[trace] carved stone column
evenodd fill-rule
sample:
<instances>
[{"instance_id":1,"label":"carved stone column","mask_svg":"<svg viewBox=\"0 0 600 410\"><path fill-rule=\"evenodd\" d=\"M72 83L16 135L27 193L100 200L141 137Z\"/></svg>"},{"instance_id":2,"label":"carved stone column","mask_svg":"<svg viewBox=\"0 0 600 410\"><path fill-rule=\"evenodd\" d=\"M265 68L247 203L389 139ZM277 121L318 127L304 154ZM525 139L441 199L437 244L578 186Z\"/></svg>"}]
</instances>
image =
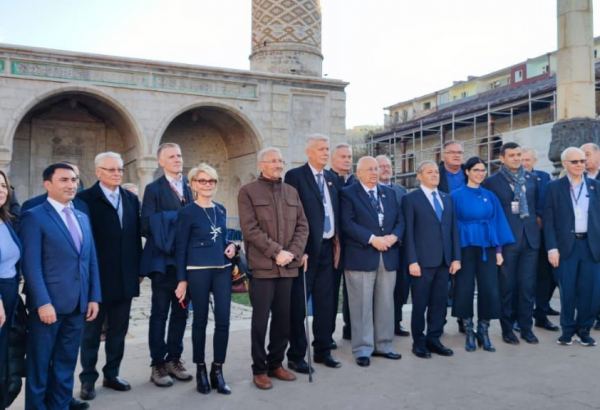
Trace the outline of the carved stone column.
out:
<instances>
[{"instance_id":1,"label":"carved stone column","mask_svg":"<svg viewBox=\"0 0 600 410\"><path fill-rule=\"evenodd\" d=\"M138 181L140 197L142 197L146 186L154 180L154 175L158 167L158 160L154 157L142 157L137 159L137 169Z\"/></svg>"}]
</instances>

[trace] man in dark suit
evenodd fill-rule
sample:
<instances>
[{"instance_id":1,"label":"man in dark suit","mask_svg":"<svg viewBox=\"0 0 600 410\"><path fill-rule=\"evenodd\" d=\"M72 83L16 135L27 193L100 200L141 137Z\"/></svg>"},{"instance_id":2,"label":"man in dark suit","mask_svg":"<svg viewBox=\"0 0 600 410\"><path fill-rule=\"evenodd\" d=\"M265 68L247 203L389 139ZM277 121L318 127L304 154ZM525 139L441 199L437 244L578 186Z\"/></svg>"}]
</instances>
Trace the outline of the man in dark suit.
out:
<instances>
[{"instance_id":1,"label":"man in dark suit","mask_svg":"<svg viewBox=\"0 0 600 410\"><path fill-rule=\"evenodd\" d=\"M600 146L594 143L588 143L584 144L580 147L584 152L586 156L586 174L588 178L594 179L600 181ZM595 330L600 330L600 310L596 317L596 323L594 327Z\"/></svg>"},{"instance_id":2,"label":"man in dark suit","mask_svg":"<svg viewBox=\"0 0 600 410\"><path fill-rule=\"evenodd\" d=\"M306 272L307 296L312 297L314 345L314 361L332 368L341 367L341 363L331 356L331 341L332 329L334 274L333 269L338 266L340 250L338 236L338 194L336 186L336 176L330 171L324 169L329 159L329 138L320 134L307 137L306 153L309 161L304 165L290 170L285 174L285 182L293 186L298 191L309 225L309 235L305 253L308 255L308 267ZM294 279L292 286L290 322L290 344L287 354L289 368L300 373L309 373L308 365L304 359L307 347L307 342L304 327L305 310L302 272L299 277Z\"/></svg>"},{"instance_id":3,"label":"man in dark suit","mask_svg":"<svg viewBox=\"0 0 600 410\"><path fill-rule=\"evenodd\" d=\"M417 177L421 187L403 197L402 206L406 226L403 244L405 249L406 259L411 277L411 289L413 305L411 320L411 328L413 340L413 353L419 358L431 358L431 352L444 356L453 356L453 351L442 344L440 338L443 332L447 300L447 286L449 274L454 275L460 268L460 246L458 230L452 201L449 195L438 191L439 173L437 165L432 161L422 161L417 168ZM423 333L425 329L425 315L427 311L427 335Z\"/></svg>"},{"instance_id":4,"label":"man in dark suit","mask_svg":"<svg viewBox=\"0 0 600 410\"><path fill-rule=\"evenodd\" d=\"M175 218L179 209L193 201L193 196L186 179L183 175L183 159L179 145L172 143L164 143L159 147L157 155L159 163L165 174L147 185L143 199L141 215L141 223L142 235L146 237L146 243L142 253L141 274L152 279L152 303L149 328L149 343L151 358L151 379L156 386L165 387L173 385L172 376L179 380L188 381L192 379L192 375L185 369L181 360L183 349L183 339L188 313L187 307L179 303L175 293L178 283L174 255ZM169 318L168 332L164 331Z\"/></svg>"},{"instance_id":5,"label":"man in dark suit","mask_svg":"<svg viewBox=\"0 0 600 410\"><path fill-rule=\"evenodd\" d=\"M357 162L357 172L358 182L343 189L341 193L341 226L344 236L344 264L352 322L352 352L358 365L364 367L369 366L371 355L396 360L401 358L400 354L396 353L393 346L394 288L396 273L399 267L399 242L404 232L404 222L401 210L397 205L396 198L392 190L378 183L378 168L377 159L365 155Z\"/></svg>"},{"instance_id":6,"label":"man in dark suit","mask_svg":"<svg viewBox=\"0 0 600 410\"><path fill-rule=\"evenodd\" d=\"M513 332L513 325L516 321L520 329L521 338L531 345L539 342L532 330L534 304L535 300L538 257L541 240L540 228L536 217L542 213L537 178L523 168L521 161L522 153L521 147L517 143L507 142L500 149L500 158L502 165L499 172L484 181L483 186L494 193L499 199L514 236L515 243L502 247L504 263L500 269L501 315L500 319L503 341L509 344L518 344L519 340Z\"/></svg>"},{"instance_id":7,"label":"man in dark suit","mask_svg":"<svg viewBox=\"0 0 600 410\"><path fill-rule=\"evenodd\" d=\"M400 250L400 256L399 269L397 270L396 281L394 289L394 333L399 336L408 337L411 333L402 326L402 309L408 298L410 283L408 272L403 256L403 252ZM402 198L407 192L406 188L399 184L392 183L391 179L393 172L391 160L385 155L380 155L376 157L379 169L379 183L390 188L394 191L398 209L401 209Z\"/></svg>"},{"instance_id":8,"label":"man in dark suit","mask_svg":"<svg viewBox=\"0 0 600 410\"><path fill-rule=\"evenodd\" d=\"M78 179L71 166L61 163L50 165L43 172L44 186L48 193L47 201L27 211L21 217L20 234L23 244L22 268L26 283L27 301L30 314L28 329L29 333L27 349L27 378L25 403L26 409L67 409L72 399L73 377L84 321L93 321L98 313L101 294L95 247L90 224L86 215L73 208L71 201L75 197Z\"/></svg>"},{"instance_id":9,"label":"man in dark suit","mask_svg":"<svg viewBox=\"0 0 600 410\"><path fill-rule=\"evenodd\" d=\"M352 173L353 160L352 159L352 149L350 145L346 143L340 143L335 146L332 152L331 159L331 170L337 177L337 188L339 192L344 187L352 184L357 180ZM334 311L332 333L335 332L335 328L337 316L337 311L339 303L339 291L340 283L343 282L343 290L342 313L344 325L342 331L342 337L347 340L351 340L350 312L349 312L347 290L344 275L343 258L343 237L342 237L340 262L337 268L334 268ZM332 348L337 348L336 342L332 340Z\"/></svg>"},{"instance_id":10,"label":"man in dark suit","mask_svg":"<svg viewBox=\"0 0 600 410\"><path fill-rule=\"evenodd\" d=\"M551 331L558 331L559 327L553 323L548 319L548 315L552 314L557 316L558 312L552 309L550 305L550 301L554 292L556 285L552 272L552 268L547 259L547 255L542 231L540 238L541 241L538 256L538 265L536 281L535 306L534 312L535 326L541 328ZM521 161L525 170L529 172L537 179L540 205L545 203L545 194L548 184L551 180L550 175L546 172L534 168L537 162L537 154L535 150L531 148L522 148L522 156ZM538 224L543 230L542 219L539 215L537 219Z\"/></svg>"},{"instance_id":11,"label":"man in dark suit","mask_svg":"<svg viewBox=\"0 0 600 410\"><path fill-rule=\"evenodd\" d=\"M128 382L119 377L120 364L124 354L125 342L129 321L132 298L139 295L139 264L141 255L140 206L138 198L133 194L121 188L123 169L123 160L119 154L112 152L105 152L97 155L95 159L97 182L90 188L79 193L78 197L87 204L97 252L103 301L97 318L86 324L81 345L81 360L82 370L79 376L81 383L80 397L85 400L93 400L96 394L94 385L99 376L96 367L103 323L107 322L107 328L105 342L106 364L103 368L103 386L119 391L127 391L131 388Z\"/></svg>"},{"instance_id":12,"label":"man in dark suit","mask_svg":"<svg viewBox=\"0 0 600 410\"><path fill-rule=\"evenodd\" d=\"M544 232L549 262L555 268L554 273L559 285L561 304L560 322L562 333L556 343L563 345L570 345L575 334L579 337L579 344L586 346L595 346L596 342L590 335L590 329L594 322L594 318L600 308L600 232L600 182L584 176L585 162L585 154L580 148L570 147L561 152L561 161L566 172L565 176L549 184L544 212Z\"/></svg>"}]
</instances>

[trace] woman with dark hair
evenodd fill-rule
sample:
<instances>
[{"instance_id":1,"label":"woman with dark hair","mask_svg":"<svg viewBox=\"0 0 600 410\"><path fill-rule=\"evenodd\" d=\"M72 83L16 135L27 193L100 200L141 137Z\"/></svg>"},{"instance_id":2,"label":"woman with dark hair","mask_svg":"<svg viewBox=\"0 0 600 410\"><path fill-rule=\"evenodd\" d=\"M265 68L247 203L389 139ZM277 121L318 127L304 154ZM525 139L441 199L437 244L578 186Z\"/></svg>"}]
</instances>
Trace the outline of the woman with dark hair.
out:
<instances>
[{"instance_id":1,"label":"woman with dark hair","mask_svg":"<svg viewBox=\"0 0 600 410\"><path fill-rule=\"evenodd\" d=\"M464 168L467 179L467 184L451 193L457 217L461 246L461 270L456 272L452 315L464 321L466 334L465 350L470 352L476 350L476 341L487 351L494 352L495 348L489 339L488 330L490 320L499 318L501 306L498 279L498 266L503 264L502 246L514 242L514 238L498 199L492 192L480 186L486 176L486 164L478 156L467 159ZM474 332L473 315L473 305L475 282L478 290L477 304L478 318L477 333Z\"/></svg>"},{"instance_id":2,"label":"woman with dark hair","mask_svg":"<svg viewBox=\"0 0 600 410\"><path fill-rule=\"evenodd\" d=\"M181 209L178 214L176 234L176 261L179 283L175 293L181 304L185 302L188 288L193 304L193 319L192 332L193 360L197 367L197 391L207 395L212 388L223 394L230 394L231 390L224 380L222 368L225 359L228 341L232 282L232 266L231 259L236 253L236 246L226 240L226 211L224 206L213 201L218 181L217 170L206 164L200 164L189 172L188 176L195 201ZM209 299L211 292L214 300L215 331L213 337L213 351L214 359L211 367L209 384L205 361L205 352L206 330L209 307Z\"/></svg>"},{"instance_id":3,"label":"woman with dark hair","mask_svg":"<svg viewBox=\"0 0 600 410\"><path fill-rule=\"evenodd\" d=\"M7 175L2 171L0 171L0 374L5 374L4 370L7 364L8 344L8 336L17 303L18 295L18 278L16 265L20 258L21 254L20 242L11 224L13 218L9 210L10 206L11 190ZM0 390L0 408L5 408L5 392Z\"/></svg>"}]
</instances>

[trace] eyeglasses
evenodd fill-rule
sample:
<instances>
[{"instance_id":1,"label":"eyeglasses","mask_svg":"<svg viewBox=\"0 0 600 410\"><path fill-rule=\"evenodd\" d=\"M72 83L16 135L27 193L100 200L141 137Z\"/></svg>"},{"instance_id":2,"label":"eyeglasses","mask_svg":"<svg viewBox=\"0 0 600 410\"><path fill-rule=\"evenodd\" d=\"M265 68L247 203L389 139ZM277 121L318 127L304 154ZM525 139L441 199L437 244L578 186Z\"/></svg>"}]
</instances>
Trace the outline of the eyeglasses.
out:
<instances>
[{"instance_id":1,"label":"eyeglasses","mask_svg":"<svg viewBox=\"0 0 600 410\"><path fill-rule=\"evenodd\" d=\"M463 151L445 151L446 154L453 155L461 155L465 152Z\"/></svg>"},{"instance_id":2,"label":"eyeglasses","mask_svg":"<svg viewBox=\"0 0 600 410\"><path fill-rule=\"evenodd\" d=\"M215 179L193 179L191 180L198 183L201 185L216 185L218 181Z\"/></svg>"},{"instance_id":3,"label":"eyeglasses","mask_svg":"<svg viewBox=\"0 0 600 410\"><path fill-rule=\"evenodd\" d=\"M582 165L586 163L586 161L585 159L582 159L578 160L570 160L566 161L573 165L582 164Z\"/></svg>"},{"instance_id":4,"label":"eyeglasses","mask_svg":"<svg viewBox=\"0 0 600 410\"><path fill-rule=\"evenodd\" d=\"M265 163L273 165L282 164L280 165L285 165L286 162L284 160L280 159L271 159L273 160L266 161L262 161L260 162Z\"/></svg>"},{"instance_id":5,"label":"eyeglasses","mask_svg":"<svg viewBox=\"0 0 600 410\"><path fill-rule=\"evenodd\" d=\"M476 169L474 168L469 171L473 172L484 173L486 172L486 169Z\"/></svg>"},{"instance_id":6,"label":"eyeglasses","mask_svg":"<svg viewBox=\"0 0 600 410\"><path fill-rule=\"evenodd\" d=\"M121 174L124 172L124 168L112 168L98 167L101 169L109 173L117 173Z\"/></svg>"}]
</instances>

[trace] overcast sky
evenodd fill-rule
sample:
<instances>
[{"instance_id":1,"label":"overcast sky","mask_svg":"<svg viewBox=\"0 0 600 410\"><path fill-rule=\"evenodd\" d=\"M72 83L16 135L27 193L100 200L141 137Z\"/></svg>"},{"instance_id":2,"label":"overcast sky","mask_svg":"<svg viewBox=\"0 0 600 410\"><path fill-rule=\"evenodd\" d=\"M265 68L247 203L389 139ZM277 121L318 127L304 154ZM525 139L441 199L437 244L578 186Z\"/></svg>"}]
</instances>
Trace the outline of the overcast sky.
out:
<instances>
[{"instance_id":1,"label":"overcast sky","mask_svg":"<svg viewBox=\"0 0 600 410\"><path fill-rule=\"evenodd\" d=\"M347 127L365 124L383 124L383 107L449 86L455 80L464 80L469 75L481 75L556 49L556 0L321 0L323 19L323 74L350 82L347 91ZM251 0L0 0L0 42L14 44L243 69L249 69L251 18ZM595 35L599 36L600 18L594 12ZM594 8L600 7L600 0L593 0Z\"/></svg>"}]
</instances>

